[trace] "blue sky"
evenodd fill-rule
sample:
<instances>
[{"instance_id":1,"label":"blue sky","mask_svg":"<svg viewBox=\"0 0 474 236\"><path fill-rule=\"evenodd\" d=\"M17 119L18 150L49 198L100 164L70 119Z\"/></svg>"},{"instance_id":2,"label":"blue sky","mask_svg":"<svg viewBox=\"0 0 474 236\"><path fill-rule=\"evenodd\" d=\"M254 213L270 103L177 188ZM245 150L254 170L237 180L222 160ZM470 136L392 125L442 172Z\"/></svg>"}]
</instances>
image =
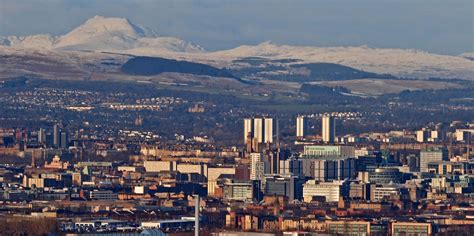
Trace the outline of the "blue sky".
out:
<instances>
[{"instance_id":1,"label":"blue sky","mask_svg":"<svg viewBox=\"0 0 474 236\"><path fill-rule=\"evenodd\" d=\"M168 1L148 0L0 0L0 35L26 35L42 33L57 35L63 34L95 15L111 16L128 18L134 23L148 27L165 36L175 36L198 44L209 50L227 49L243 44L256 44L268 40L278 44L321 46L355 46L366 45L370 47L399 48L414 48L442 54L457 54L474 50L474 0L417 0L406 1L372 0L310 0L306 1L256 0L173 0Z\"/></svg>"}]
</instances>

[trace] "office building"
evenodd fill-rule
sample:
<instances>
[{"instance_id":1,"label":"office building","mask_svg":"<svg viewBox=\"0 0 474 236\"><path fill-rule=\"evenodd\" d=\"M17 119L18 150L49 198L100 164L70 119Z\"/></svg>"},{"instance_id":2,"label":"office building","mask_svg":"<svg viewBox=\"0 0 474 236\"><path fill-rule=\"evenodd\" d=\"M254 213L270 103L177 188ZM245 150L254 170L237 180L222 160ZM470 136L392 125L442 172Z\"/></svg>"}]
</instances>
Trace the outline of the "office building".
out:
<instances>
[{"instance_id":1,"label":"office building","mask_svg":"<svg viewBox=\"0 0 474 236\"><path fill-rule=\"evenodd\" d=\"M371 224L370 222L362 221L328 221L327 224L327 228L328 232L332 235L371 235Z\"/></svg>"},{"instance_id":2,"label":"office building","mask_svg":"<svg viewBox=\"0 0 474 236\"><path fill-rule=\"evenodd\" d=\"M420 152L420 157L419 162L420 160L419 168L420 166L420 172L428 172L428 163L434 162L438 162L446 160L448 160L448 154L446 150L444 149L428 149Z\"/></svg>"},{"instance_id":3,"label":"office building","mask_svg":"<svg viewBox=\"0 0 474 236\"><path fill-rule=\"evenodd\" d=\"M341 158L354 157L355 155L355 148L351 146L347 146L325 145L306 145L305 147L304 145L303 157L306 158L316 159L331 158L336 158L334 159Z\"/></svg>"},{"instance_id":4,"label":"office building","mask_svg":"<svg viewBox=\"0 0 474 236\"><path fill-rule=\"evenodd\" d=\"M342 181L323 182L315 180L308 180L303 186L303 198L305 202L311 202L313 199L313 197L325 197L325 202L338 202L340 197L346 194L348 189L347 184Z\"/></svg>"},{"instance_id":5,"label":"office building","mask_svg":"<svg viewBox=\"0 0 474 236\"><path fill-rule=\"evenodd\" d=\"M298 116L296 120L296 137L298 138L302 138L306 136L308 131L308 121L306 117L304 116Z\"/></svg>"},{"instance_id":6,"label":"office building","mask_svg":"<svg viewBox=\"0 0 474 236\"><path fill-rule=\"evenodd\" d=\"M350 199L369 200L370 198L370 188L371 184L369 184L362 182L358 182L354 181L349 184L349 197Z\"/></svg>"},{"instance_id":7,"label":"office building","mask_svg":"<svg viewBox=\"0 0 474 236\"><path fill-rule=\"evenodd\" d=\"M391 222L391 235L395 236L414 235L425 235L427 236L432 235L432 228L431 223L408 222Z\"/></svg>"},{"instance_id":8,"label":"office building","mask_svg":"<svg viewBox=\"0 0 474 236\"><path fill-rule=\"evenodd\" d=\"M302 195L302 188L304 181L300 179L296 176L286 176L270 175L265 177L265 181L264 194L267 195L285 196L289 198L287 200L292 201L297 199L301 199Z\"/></svg>"},{"instance_id":9,"label":"office building","mask_svg":"<svg viewBox=\"0 0 474 236\"><path fill-rule=\"evenodd\" d=\"M314 171L312 176L317 180L321 181L340 180L349 179L355 177L356 173L356 160L353 158L342 158L344 159L331 160L327 160L319 159L313 161Z\"/></svg>"},{"instance_id":10,"label":"office building","mask_svg":"<svg viewBox=\"0 0 474 236\"><path fill-rule=\"evenodd\" d=\"M223 197L225 200L232 201L243 201L250 202L257 198L258 197L258 193L257 192L259 191L258 184L256 181L231 181L233 182L228 182L224 183L223 190Z\"/></svg>"},{"instance_id":11,"label":"office building","mask_svg":"<svg viewBox=\"0 0 474 236\"><path fill-rule=\"evenodd\" d=\"M233 175L235 179L236 169L236 168L232 166L229 167L208 167L207 170L207 179L208 195L212 196L215 194L215 190L217 186L217 181L221 175Z\"/></svg>"},{"instance_id":12,"label":"office building","mask_svg":"<svg viewBox=\"0 0 474 236\"><path fill-rule=\"evenodd\" d=\"M290 158L291 159L281 160L280 161L278 174L283 175L288 175L303 176L303 161L298 159Z\"/></svg>"},{"instance_id":13,"label":"office building","mask_svg":"<svg viewBox=\"0 0 474 236\"><path fill-rule=\"evenodd\" d=\"M383 200L385 198L396 197L400 197L401 193L401 188L397 185L372 185L370 191L371 191L371 195L370 200L372 201L379 202Z\"/></svg>"},{"instance_id":14,"label":"office building","mask_svg":"<svg viewBox=\"0 0 474 236\"><path fill-rule=\"evenodd\" d=\"M378 168L374 170L376 171L370 173L369 175L369 179L371 183L380 184L399 183L403 183L403 174L396 168Z\"/></svg>"},{"instance_id":15,"label":"office building","mask_svg":"<svg viewBox=\"0 0 474 236\"><path fill-rule=\"evenodd\" d=\"M322 138L323 142L330 143L334 143L336 135L335 120L335 118L331 116L324 116L322 119Z\"/></svg>"}]
</instances>

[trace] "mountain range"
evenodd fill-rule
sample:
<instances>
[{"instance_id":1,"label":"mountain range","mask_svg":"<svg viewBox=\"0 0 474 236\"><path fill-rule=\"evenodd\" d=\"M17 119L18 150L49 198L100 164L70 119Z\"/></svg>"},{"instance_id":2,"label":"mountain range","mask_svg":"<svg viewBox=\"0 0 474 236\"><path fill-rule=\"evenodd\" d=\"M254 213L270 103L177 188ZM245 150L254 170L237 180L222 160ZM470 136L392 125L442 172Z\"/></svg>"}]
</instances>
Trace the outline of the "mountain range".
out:
<instances>
[{"instance_id":1,"label":"mountain range","mask_svg":"<svg viewBox=\"0 0 474 236\"><path fill-rule=\"evenodd\" d=\"M186 52L191 53L204 51L201 47L177 38L169 37L161 37L151 30L141 26L131 23L128 19L120 18L107 18L100 16L95 16L63 36L37 35L22 37L12 36L0 38L0 45L8 46L16 48L25 48L63 50L67 50L72 51L76 50L97 51L124 51L132 49L139 50L145 50L150 49L156 51Z\"/></svg>"},{"instance_id":2,"label":"mountain range","mask_svg":"<svg viewBox=\"0 0 474 236\"><path fill-rule=\"evenodd\" d=\"M226 67L245 66L246 63L237 65L233 62L240 59L256 57L270 60L289 59L288 66L306 63L329 63L338 64L369 72L384 74L389 74L399 77L424 79L429 78L450 78L474 80L474 63L472 53L467 53L457 56L435 54L413 49L370 48L366 46L354 47L319 47L278 45L269 41L256 45L243 45L232 49L219 51L207 51L199 45L174 37L161 36L148 28L132 23L127 19L110 17L94 16L65 35L53 36L45 34L19 37L20 36L6 36L0 37L0 53L4 55L16 50L26 53L32 49L40 51L68 52L68 53L84 51L117 53L138 56L150 56L192 61L212 65L219 68Z\"/></svg>"}]
</instances>

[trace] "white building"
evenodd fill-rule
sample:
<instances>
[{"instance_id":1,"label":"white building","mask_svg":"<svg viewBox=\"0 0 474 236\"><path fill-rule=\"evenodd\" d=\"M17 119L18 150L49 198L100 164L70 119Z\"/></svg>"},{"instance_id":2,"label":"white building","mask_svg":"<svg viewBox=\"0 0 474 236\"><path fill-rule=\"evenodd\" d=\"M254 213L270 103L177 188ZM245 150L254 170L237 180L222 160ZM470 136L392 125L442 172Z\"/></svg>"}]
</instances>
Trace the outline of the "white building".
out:
<instances>
[{"instance_id":1,"label":"white building","mask_svg":"<svg viewBox=\"0 0 474 236\"><path fill-rule=\"evenodd\" d=\"M301 138L306 136L308 131L308 121L306 117L304 116L298 116L296 120L296 137L297 137Z\"/></svg>"},{"instance_id":2,"label":"white building","mask_svg":"<svg viewBox=\"0 0 474 236\"><path fill-rule=\"evenodd\" d=\"M264 143L273 143L273 130L274 126L273 119L271 118L264 118Z\"/></svg>"},{"instance_id":3,"label":"white building","mask_svg":"<svg viewBox=\"0 0 474 236\"><path fill-rule=\"evenodd\" d=\"M338 202L341 195L341 186L342 186L344 182L343 181L323 182L319 182L315 180L308 180L303 186L303 198L305 202L310 202L314 196L321 196L326 198L326 202Z\"/></svg>"},{"instance_id":4,"label":"white building","mask_svg":"<svg viewBox=\"0 0 474 236\"><path fill-rule=\"evenodd\" d=\"M322 140L325 142L330 143L334 143L336 135L335 120L335 118L331 116L324 116L322 119Z\"/></svg>"},{"instance_id":5,"label":"white building","mask_svg":"<svg viewBox=\"0 0 474 236\"><path fill-rule=\"evenodd\" d=\"M275 126L272 118L245 118L244 121L244 143L246 144L250 141L256 140L256 142L260 144L265 143L273 143L274 133L274 128ZM247 140L250 136L252 140Z\"/></svg>"},{"instance_id":6,"label":"white building","mask_svg":"<svg viewBox=\"0 0 474 236\"><path fill-rule=\"evenodd\" d=\"M399 196L400 194L400 188L396 185L386 185L382 186L375 186L371 188L371 201L375 201L378 202L382 200L386 197Z\"/></svg>"}]
</instances>

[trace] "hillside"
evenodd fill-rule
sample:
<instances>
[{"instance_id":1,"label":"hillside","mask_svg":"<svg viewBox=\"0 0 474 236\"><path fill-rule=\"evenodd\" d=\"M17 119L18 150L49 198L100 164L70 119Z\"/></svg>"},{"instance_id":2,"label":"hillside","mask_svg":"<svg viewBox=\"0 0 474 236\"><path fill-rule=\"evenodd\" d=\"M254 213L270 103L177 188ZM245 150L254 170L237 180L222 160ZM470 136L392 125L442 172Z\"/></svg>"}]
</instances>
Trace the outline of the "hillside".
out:
<instances>
[{"instance_id":1,"label":"hillside","mask_svg":"<svg viewBox=\"0 0 474 236\"><path fill-rule=\"evenodd\" d=\"M181 61L156 57L135 57L130 59L121 67L121 71L127 74L132 75L150 76L168 72L183 73L185 74L200 75L215 77L219 77L236 78L226 70L203 64L185 61Z\"/></svg>"},{"instance_id":2,"label":"hillside","mask_svg":"<svg viewBox=\"0 0 474 236\"><path fill-rule=\"evenodd\" d=\"M460 56L440 55L412 49L372 48L366 46L354 47L323 47L301 46L278 45L270 42L266 42L256 45L245 45L237 47L233 49L214 52L208 57L214 60L221 60L234 61L241 58L261 58L274 60L281 59L295 59L303 61L303 63L332 63L351 67L356 69L379 74L390 74L399 77L418 78L427 79L432 77L443 78L452 78L474 80L474 61L468 59Z\"/></svg>"}]
</instances>

